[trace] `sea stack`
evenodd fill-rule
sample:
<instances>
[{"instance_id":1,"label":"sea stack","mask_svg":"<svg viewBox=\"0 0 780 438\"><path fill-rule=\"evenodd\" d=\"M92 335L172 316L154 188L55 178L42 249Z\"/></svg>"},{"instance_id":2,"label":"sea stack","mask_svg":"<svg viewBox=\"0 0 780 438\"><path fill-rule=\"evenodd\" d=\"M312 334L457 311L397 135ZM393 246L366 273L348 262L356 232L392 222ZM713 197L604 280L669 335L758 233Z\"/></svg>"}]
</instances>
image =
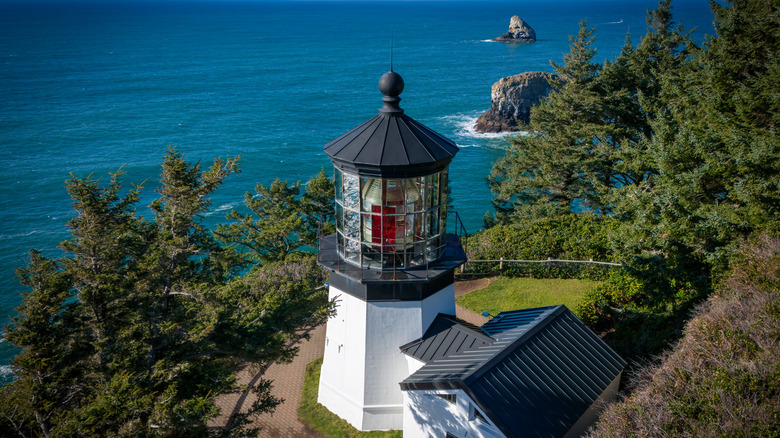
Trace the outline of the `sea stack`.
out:
<instances>
[{"instance_id":1,"label":"sea stack","mask_svg":"<svg viewBox=\"0 0 780 438\"><path fill-rule=\"evenodd\" d=\"M534 30L518 16L513 16L510 20L510 24L508 32L494 39L494 41L509 42L522 42L524 43L536 41L536 35Z\"/></svg>"},{"instance_id":2,"label":"sea stack","mask_svg":"<svg viewBox=\"0 0 780 438\"><path fill-rule=\"evenodd\" d=\"M522 129L520 123L528 124L530 120L530 109L548 95L551 86L549 81L557 75L545 72L527 72L503 78L493 84L491 96L491 108L478 118L474 128L479 132L497 132L518 131Z\"/></svg>"}]
</instances>

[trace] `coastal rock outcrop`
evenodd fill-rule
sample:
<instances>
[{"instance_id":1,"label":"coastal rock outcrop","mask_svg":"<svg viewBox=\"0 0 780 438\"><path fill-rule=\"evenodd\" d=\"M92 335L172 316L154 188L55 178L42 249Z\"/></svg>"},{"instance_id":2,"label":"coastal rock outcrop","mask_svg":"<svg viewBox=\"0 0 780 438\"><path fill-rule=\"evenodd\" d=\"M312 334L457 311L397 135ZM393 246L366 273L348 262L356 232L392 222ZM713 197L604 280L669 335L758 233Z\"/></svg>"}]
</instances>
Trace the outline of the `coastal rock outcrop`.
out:
<instances>
[{"instance_id":1,"label":"coastal rock outcrop","mask_svg":"<svg viewBox=\"0 0 780 438\"><path fill-rule=\"evenodd\" d=\"M548 94L551 87L550 80L556 76L552 73L540 72L527 72L504 78L493 84L491 96L491 108L478 118L474 128L479 132L494 132L517 131L521 129L519 122L528 124L530 120L530 108L537 103Z\"/></svg>"},{"instance_id":2,"label":"coastal rock outcrop","mask_svg":"<svg viewBox=\"0 0 780 438\"><path fill-rule=\"evenodd\" d=\"M536 42L536 35L534 30L518 16L513 16L510 20L510 25L508 31L497 38L493 41L510 42Z\"/></svg>"}]
</instances>

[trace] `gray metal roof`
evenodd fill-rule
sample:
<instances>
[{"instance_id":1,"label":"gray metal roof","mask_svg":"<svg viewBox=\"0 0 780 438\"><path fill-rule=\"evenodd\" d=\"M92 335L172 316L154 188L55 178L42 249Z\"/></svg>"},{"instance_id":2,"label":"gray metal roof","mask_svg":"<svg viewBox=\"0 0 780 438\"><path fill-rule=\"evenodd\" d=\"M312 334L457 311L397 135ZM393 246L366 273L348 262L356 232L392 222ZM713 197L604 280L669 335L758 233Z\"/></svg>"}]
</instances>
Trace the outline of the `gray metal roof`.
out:
<instances>
[{"instance_id":1,"label":"gray metal roof","mask_svg":"<svg viewBox=\"0 0 780 438\"><path fill-rule=\"evenodd\" d=\"M463 389L507 437L532 436L563 436L625 367L626 363L563 305L503 313L481 327L483 331L492 335L496 342L439 359L435 359L401 382L401 390L430 389Z\"/></svg>"},{"instance_id":2,"label":"gray metal roof","mask_svg":"<svg viewBox=\"0 0 780 438\"><path fill-rule=\"evenodd\" d=\"M450 315L438 314L422 338L402 346L401 351L405 354L426 363L451 356L466 350L470 350L482 346L492 344L495 340L486 335L480 328Z\"/></svg>"},{"instance_id":3,"label":"gray metal roof","mask_svg":"<svg viewBox=\"0 0 780 438\"><path fill-rule=\"evenodd\" d=\"M397 73L389 72L380 79L380 89L386 96L382 99L385 103L379 114L326 144L324 150L336 166L365 176L406 178L431 174L444 169L459 150L453 142L406 115L397 103L401 100L398 96L403 89L403 81Z\"/></svg>"}]
</instances>

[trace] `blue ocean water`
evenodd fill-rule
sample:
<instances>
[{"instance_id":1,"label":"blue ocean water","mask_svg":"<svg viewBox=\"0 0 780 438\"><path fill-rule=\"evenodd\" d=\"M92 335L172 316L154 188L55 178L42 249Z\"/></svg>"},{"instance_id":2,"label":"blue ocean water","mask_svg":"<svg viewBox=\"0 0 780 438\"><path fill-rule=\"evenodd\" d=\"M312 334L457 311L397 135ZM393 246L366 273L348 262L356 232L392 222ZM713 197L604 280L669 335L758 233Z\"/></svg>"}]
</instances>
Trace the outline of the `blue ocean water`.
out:
<instances>
[{"instance_id":1,"label":"blue ocean water","mask_svg":"<svg viewBox=\"0 0 780 438\"><path fill-rule=\"evenodd\" d=\"M376 114L382 102L376 81L389 69L391 27L394 35L393 67L406 81L402 104L407 114L455 141L462 148L450 167L454 204L470 232L480 228L482 215L491 209L485 178L509 141L502 135L477 135L471 128L477 116L489 108L491 84L503 77L531 70L552 71L549 60L561 62L581 18L596 26L597 61L615 58L629 31L635 44L646 31L645 12L658 4L652 0L556 0L427 2L393 1L386 2L200 1L0 1L0 322L5 325L22 299L14 270L24 265L28 248L36 248L57 257L57 244L68 237L66 223L72 214L64 182L70 175L104 177L125 165L126 183L146 181L144 206L153 198L161 161L168 147L175 146L189 159L209 163L215 156L241 156L242 173L228 180L213 197L213 211L205 220L212 224L220 221L228 210L241 205L244 192L276 178L305 181L323 168L332 168L322 150L325 143ZM712 29L712 16L705 0L679 0L674 3L676 20L688 28L698 27L694 37L700 42ZM535 44L510 45L488 41L506 31L511 15L519 15L535 29L539 40ZM11 372L7 364L16 351L0 341L0 374Z\"/></svg>"}]
</instances>

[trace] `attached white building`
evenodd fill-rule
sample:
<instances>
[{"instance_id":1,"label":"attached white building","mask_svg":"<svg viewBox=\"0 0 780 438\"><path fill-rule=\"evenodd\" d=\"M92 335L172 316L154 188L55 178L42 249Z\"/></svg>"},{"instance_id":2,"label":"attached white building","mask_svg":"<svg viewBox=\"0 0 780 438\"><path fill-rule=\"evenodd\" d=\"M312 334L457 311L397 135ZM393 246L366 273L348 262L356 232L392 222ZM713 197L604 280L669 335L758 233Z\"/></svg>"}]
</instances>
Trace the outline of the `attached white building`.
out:
<instances>
[{"instance_id":1,"label":"attached white building","mask_svg":"<svg viewBox=\"0 0 780 438\"><path fill-rule=\"evenodd\" d=\"M402 351L421 366L400 384L404 394L404 437L577 437L596 419L601 406L616 395L625 362L563 305L501 313L479 328L447 315L439 315L423 337L402 347Z\"/></svg>"}]
</instances>

